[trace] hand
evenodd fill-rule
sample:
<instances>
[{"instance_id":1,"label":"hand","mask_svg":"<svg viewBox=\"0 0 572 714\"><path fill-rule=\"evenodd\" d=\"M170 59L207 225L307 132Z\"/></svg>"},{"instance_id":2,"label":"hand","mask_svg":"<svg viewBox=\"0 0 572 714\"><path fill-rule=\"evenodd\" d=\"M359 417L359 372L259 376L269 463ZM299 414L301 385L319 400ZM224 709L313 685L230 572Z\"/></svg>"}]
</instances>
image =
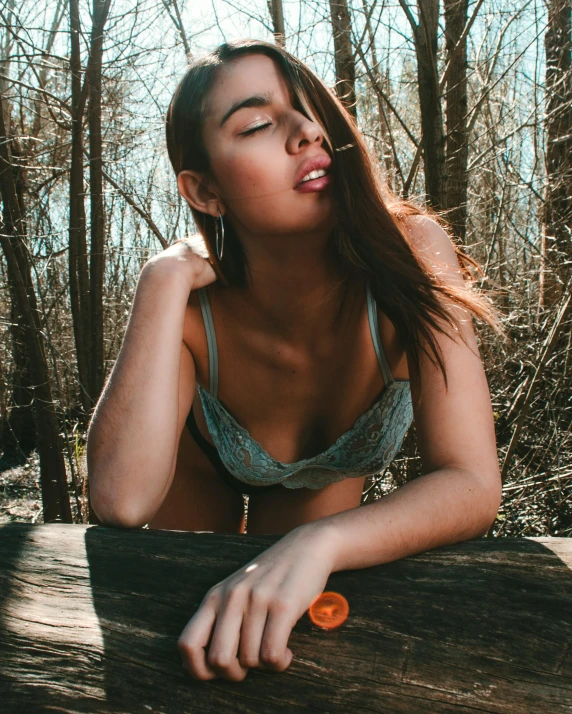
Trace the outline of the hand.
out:
<instances>
[{"instance_id":1,"label":"hand","mask_svg":"<svg viewBox=\"0 0 572 714\"><path fill-rule=\"evenodd\" d=\"M268 669L281 672L288 668L294 655L287 645L292 628L314 601L324 590L333 565L332 537L328 529L314 522L290 531L286 536L238 571L209 590L195 614L187 624L179 638L177 646L185 667L193 679L211 680L220 676L231 681L242 681L250 668ZM204 651L212 634L207 657Z\"/></svg>"},{"instance_id":2,"label":"hand","mask_svg":"<svg viewBox=\"0 0 572 714\"><path fill-rule=\"evenodd\" d=\"M179 239L162 252L152 257L144 266L147 270L166 265L170 269L181 270L192 279L192 289L198 289L208 285L216 280L217 276L208 258L208 252L200 235L195 235Z\"/></svg>"}]
</instances>

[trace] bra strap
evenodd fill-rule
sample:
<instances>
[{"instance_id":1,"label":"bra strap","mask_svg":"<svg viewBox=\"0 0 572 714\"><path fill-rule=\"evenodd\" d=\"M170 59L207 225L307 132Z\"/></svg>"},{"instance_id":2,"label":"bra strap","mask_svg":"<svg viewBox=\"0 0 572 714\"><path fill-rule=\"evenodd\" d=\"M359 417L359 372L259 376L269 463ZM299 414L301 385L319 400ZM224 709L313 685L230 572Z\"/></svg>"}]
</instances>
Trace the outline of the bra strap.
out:
<instances>
[{"instance_id":1,"label":"bra strap","mask_svg":"<svg viewBox=\"0 0 572 714\"><path fill-rule=\"evenodd\" d=\"M212 313L206 287L198 290L201 310L206 334L209 359L209 391L216 399L218 392L218 353Z\"/></svg>"},{"instance_id":2,"label":"bra strap","mask_svg":"<svg viewBox=\"0 0 572 714\"><path fill-rule=\"evenodd\" d=\"M371 291L370 283L366 281L366 294L369 324L373 342L379 365L385 384L387 384L394 381L382 346L379 330L376 302Z\"/></svg>"}]
</instances>

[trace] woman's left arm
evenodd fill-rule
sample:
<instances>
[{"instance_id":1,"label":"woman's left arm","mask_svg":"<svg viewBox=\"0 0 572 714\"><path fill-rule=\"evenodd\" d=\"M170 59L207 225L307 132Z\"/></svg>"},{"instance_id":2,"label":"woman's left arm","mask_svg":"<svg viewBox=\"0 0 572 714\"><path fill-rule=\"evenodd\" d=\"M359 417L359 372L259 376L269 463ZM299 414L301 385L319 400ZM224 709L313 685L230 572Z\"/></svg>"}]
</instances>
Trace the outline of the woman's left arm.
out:
<instances>
[{"instance_id":1,"label":"woman's left arm","mask_svg":"<svg viewBox=\"0 0 572 714\"><path fill-rule=\"evenodd\" d=\"M422 394L412 392L415 424L423 475L373 503L325 518L308 525L331 529L335 545L334 570L358 569L389 562L438 547L455 543L483 535L494 521L502 499L502 485L497 453L493 414L487 381L469 314L461 308L455 308L461 316L468 347L458 335L454 341L442 333L433 333L442 350L448 381L448 392L440 371L434 366L425 353L421 352L420 368L422 380ZM422 216L409 219L412 242L446 282L462 284L463 280L451 241L443 229L432 219Z\"/></svg>"}]
</instances>

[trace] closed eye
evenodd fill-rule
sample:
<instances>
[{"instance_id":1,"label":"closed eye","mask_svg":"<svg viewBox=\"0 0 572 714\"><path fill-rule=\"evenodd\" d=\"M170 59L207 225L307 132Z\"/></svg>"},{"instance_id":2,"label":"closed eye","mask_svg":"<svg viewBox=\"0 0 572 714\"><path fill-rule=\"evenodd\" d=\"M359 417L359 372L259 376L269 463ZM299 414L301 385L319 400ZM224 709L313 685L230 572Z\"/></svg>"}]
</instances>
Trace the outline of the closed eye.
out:
<instances>
[{"instance_id":1,"label":"closed eye","mask_svg":"<svg viewBox=\"0 0 572 714\"><path fill-rule=\"evenodd\" d=\"M271 122L266 124L260 125L253 128L245 132L243 132L240 134L244 136L253 134L258 131L262 130L270 126L271 126Z\"/></svg>"}]
</instances>

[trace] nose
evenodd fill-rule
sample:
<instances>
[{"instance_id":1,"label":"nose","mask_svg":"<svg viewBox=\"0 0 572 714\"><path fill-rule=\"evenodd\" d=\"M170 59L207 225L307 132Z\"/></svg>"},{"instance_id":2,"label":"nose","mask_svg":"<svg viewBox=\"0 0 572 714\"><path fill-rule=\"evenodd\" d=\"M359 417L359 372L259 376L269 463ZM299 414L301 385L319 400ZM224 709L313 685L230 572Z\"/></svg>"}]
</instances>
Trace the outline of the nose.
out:
<instances>
[{"instance_id":1,"label":"nose","mask_svg":"<svg viewBox=\"0 0 572 714\"><path fill-rule=\"evenodd\" d=\"M324 139L323 131L319 125L304 115L299 112L297 123L290 140L292 149L294 153L300 150L303 145L317 143L321 145Z\"/></svg>"}]
</instances>

